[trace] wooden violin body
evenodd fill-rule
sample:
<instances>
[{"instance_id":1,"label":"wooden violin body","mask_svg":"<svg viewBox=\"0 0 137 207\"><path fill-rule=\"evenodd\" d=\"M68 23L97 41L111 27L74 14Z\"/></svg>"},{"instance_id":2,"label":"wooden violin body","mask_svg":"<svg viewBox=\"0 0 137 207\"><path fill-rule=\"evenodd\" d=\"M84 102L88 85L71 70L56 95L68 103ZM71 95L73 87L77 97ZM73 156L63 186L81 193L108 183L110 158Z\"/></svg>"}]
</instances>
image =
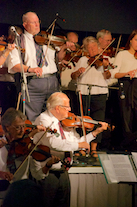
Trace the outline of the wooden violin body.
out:
<instances>
[{"instance_id":1,"label":"wooden violin body","mask_svg":"<svg viewBox=\"0 0 137 207\"><path fill-rule=\"evenodd\" d=\"M55 46L61 46L66 42L66 38L63 36L53 36L52 34L52 36L48 33L44 31L41 31L40 33L34 36L34 39L37 44L42 45L47 45L50 39L50 44Z\"/></svg>"},{"instance_id":2,"label":"wooden violin body","mask_svg":"<svg viewBox=\"0 0 137 207\"><path fill-rule=\"evenodd\" d=\"M68 112L68 118L67 118L64 120L62 120L62 125L65 127L82 127L82 118L78 116L77 117L74 113ZM88 116L85 116L83 117L84 121L83 119L84 123L84 127L88 129L93 130L95 124L99 124L98 122L93 120L92 118Z\"/></svg>"},{"instance_id":3,"label":"wooden violin body","mask_svg":"<svg viewBox=\"0 0 137 207\"><path fill-rule=\"evenodd\" d=\"M74 113L68 112L68 118L67 118L63 120L62 121L62 125L65 127L80 127L81 129L82 125L82 117L78 116L77 117ZM87 116L83 116L83 120L85 129L88 130L92 131L93 130L95 125L100 127L101 126L98 121L92 119L91 117ZM116 126L110 126L109 124L108 129L113 131L115 127Z\"/></svg>"}]
</instances>

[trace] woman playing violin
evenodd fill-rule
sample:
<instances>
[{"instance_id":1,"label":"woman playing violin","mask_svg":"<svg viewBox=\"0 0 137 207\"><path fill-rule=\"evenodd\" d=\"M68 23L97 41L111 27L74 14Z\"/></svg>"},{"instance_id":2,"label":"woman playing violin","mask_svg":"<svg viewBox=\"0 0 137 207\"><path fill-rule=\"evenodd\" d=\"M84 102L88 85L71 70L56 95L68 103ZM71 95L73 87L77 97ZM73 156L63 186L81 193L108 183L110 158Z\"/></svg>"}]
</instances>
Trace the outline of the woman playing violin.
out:
<instances>
[{"instance_id":1,"label":"woman playing violin","mask_svg":"<svg viewBox=\"0 0 137 207\"><path fill-rule=\"evenodd\" d=\"M120 89L118 95L119 102L120 104L120 108L122 123L119 127L123 129L122 130L123 139L127 139L129 135L131 137L136 130L137 114L137 60L135 56L137 49L137 30L133 30L128 39L127 43L125 47L125 50L119 52L116 57L114 62L117 66L117 68L111 71L112 77L118 78ZM121 94L123 90L124 94ZM121 87L122 87L124 88L122 90Z\"/></svg>"},{"instance_id":2,"label":"woman playing violin","mask_svg":"<svg viewBox=\"0 0 137 207\"><path fill-rule=\"evenodd\" d=\"M78 86L77 84L77 89L81 91L83 102L83 106L85 116L86 115L92 116L91 117L96 120L100 120L104 121L105 117L106 100L108 91L106 77L107 79L107 75L104 71L103 67L103 62L102 61L102 66L98 66L98 69L96 69L96 66L91 66L89 70L86 71L86 67L88 66L88 62L89 58L90 57L97 56L95 55L99 54L99 49L97 41L94 37L90 36L86 37L83 41L84 49L89 53L89 57L85 56L81 57L77 64L75 69L71 76L72 76L72 78L77 80ZM92 153L96 153L96 149L98 140L96 138L96 143L94 142L91 143L91 149ZM104 63L107 64L107 61ZM94 155L97 156L97 155L98 154Z\"/></svg>"},{"instance_id":3,"label":"woman playing violin","mask_svg":"<svg viewBox=\"0 0 137 207\"><path fill-rule=\"evenodd\" d=\"M23 162L23 157L27 155L25 153L24 156L17 155L16 153L18 145L22 139L23 138L25 139L26 136L30 138L34 136L37 133L41 131L46 131L46 128L40 125L35 127L32 131L28 132L24 132L25 127L25 123L26 117L21 111L18 111L13 108L9 108L4 114L1 121L4 133L5 134L3 138L7 141L3 147L1 146L0 150L0 154L1 160L0 166L1 174L0 172L1 177L6 179L10 181L13 177L13 175L16 171L18 166L17 162L21 164L22 160ZM26 162L23 166L18 173L16 178L13 179L18 180L28 178L29 161L29 157ZM54 163L56 159L54 156L53 158L49 159L47 163L48 166L48 163L51 167L53 161ZM45 173L49 170L49 168L44 167ZM10 171L10 176L6 173L8 168L9 173ZM29 155L29 150L28 153Z\"/></svg>"}]
</instances>

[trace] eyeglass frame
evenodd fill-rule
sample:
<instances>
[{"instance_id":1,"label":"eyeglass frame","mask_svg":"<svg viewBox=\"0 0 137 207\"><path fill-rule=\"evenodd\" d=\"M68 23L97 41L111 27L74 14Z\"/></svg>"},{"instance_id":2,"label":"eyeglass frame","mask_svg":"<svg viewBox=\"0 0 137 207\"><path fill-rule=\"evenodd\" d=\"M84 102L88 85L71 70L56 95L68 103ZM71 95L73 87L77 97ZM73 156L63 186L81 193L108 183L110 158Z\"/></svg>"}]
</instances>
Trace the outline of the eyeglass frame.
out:
<instances>
[{"instance_id":1,"label":"eyeglass frame","mask_svg":"<svg viewBox=\"0 0 137 207\"><path fill-rule=\"evenodd\" d=\"M61 107L67 109L65 110L69 110L70 109L71 111L71 107L70 106L58 105Z\"/></svg>"},{"instance_id":2,"label":"eyeglass frame","mask_svg":"<svg viewBox=\"0 0 137 207\"><path fill-rule=\"evenodd\" d=\"M22 130L21 129L26 127L25 123L24 125L14 126L13 124L12 127L16 129L16 131Z\"/></svg>"}]
</instances>

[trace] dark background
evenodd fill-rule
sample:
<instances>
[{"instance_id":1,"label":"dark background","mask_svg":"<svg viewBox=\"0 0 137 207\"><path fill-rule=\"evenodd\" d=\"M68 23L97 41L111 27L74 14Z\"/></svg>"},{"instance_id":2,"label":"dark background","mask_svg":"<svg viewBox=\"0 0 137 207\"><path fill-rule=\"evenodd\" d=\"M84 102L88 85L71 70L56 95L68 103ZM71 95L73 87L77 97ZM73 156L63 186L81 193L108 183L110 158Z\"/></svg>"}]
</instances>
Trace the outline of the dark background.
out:
<instances>
[{"instance_id":1,"label":"dark background","mask_svg":"<svg viewBox=\"0 0 137 207\"><path fill-rule=\"evenodd\" d=\"M91 35L95 36L97 31L103 29L107 29L111 31L113 36L117 39L114 44L117 44L118 40L120 34L122 34L122 38L120 46L124 46L130 33L131 33L133 29L137 28L137 1L133 0L72 0L21 0L23 1L17 0L0 0L0 35L4 34L6 36L8 28L11 24L12 25L22 26L22 15L28 11L35 11L38 15L42 22L41 27L44 30L48 28L55 18L57 13L66 20L66 23L58 19L56 23L57 23L54 31L54 35L59 34L63 34L69 31L76 31L79 35L79 43L81 44L83 38L87 36Z\"/></svg>"}]
</instances>

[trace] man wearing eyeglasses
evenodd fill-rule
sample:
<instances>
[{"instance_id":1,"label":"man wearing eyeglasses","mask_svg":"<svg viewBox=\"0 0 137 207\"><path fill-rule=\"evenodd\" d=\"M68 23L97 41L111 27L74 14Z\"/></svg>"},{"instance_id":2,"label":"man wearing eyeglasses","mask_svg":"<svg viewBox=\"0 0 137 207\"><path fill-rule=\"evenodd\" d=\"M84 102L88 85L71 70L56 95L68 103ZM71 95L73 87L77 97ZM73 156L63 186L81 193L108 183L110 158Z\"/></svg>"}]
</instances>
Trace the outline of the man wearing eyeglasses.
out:
<instances>
[{"instance_id":1,"label":"man wearing eyeglasses","mask_svg":"<svg viewBox=\"0 0 137 207\"><path fill-rule=\"evenodd\" d=\"M69 132L64 130L60 125L60 122L68 117L68 112L71 111L70 101L66 94L60 92L56 92L51 95L47 101L47 110L40 115L35 121L35 124L43 124L43 126L51 126L52 129L56 129L59 134L58 138L53 134L46 134L41 141L40 144L48 146L53 154L60 157L61 161L66 155L68 151L71 152L79 150L83 148L89 150L90 146L89 147L89 142L94 139L95 139L96 135L103 131L107 129L108 123L100 122L102 126L98 128L94 131L86 135L87 143L84 137L79 136L74 129L70 130ZM40 170L45 166L45 162L40 162L32 160L30 167L32 176L43 188L45 194L44 198L46 207L70 207L70 184L67 170L61 162L53 165L50 170L48 176L45 176L44 171ZM34 143L36 143L39 138L43 133L41 132L34 136Z\"/></svg>"},{"instance_id":2,"label":"man wearing eyeglasses","mask_svg":"<svg viewBox=\"0 0 137 207\"><path fill-rule=\"evenodd\" d=\"M29 143L32 144L29 141L36 133L42 131L46 131L46 128L40 125L33 129L27 132L25 130L26 124L25 126L26 117L22 112L13 108L9 108L4 114L1 121L4 135L3 136L0 140L0 177L1 179L11 181L12 179L14 180L27 179L29 174L28 175L29 169L29 165L30 155L26 161L15 176L13 179L13 175L16 171L19 166L27 155L27 152L29 155ZM59 161L60 159L54 156L51 156L47 161L46 163L50 165ZM25 141L20 144L18 149L18 145L19 141L25 139L26 137L28 141L26 143ZM48 172L49 168L45 166L44 169L46 174ZM0 184L0 192L2 187ZM17 148L19 152L17 154Z\"/></svg>"},{"instance_id":3,"label":"man wearing eyeglasses","mask_svg":"<svg viewBox=\"0 0 137 207\"><path fill-rule=\"evenodd\" d=\"M22 16L22 21L23 19L24 34L21 35L20 40L20 44L22 48L25 48L25 52L21 54L23 63L22 67L27 76L28 90L30 99L29 103L26 95L25 106L27 116L30 121L34 121L39 114L43 111L44 105L45 102L52 93L59 90L58 87L58 80L56 76L57 71L56 62L61 61L65 55L65 51L68 46L75 43L67 42L63 46L61 50L57 54L54 49L49 48L45 45L41 46L35 43L34 36L40 32L40 21L36 13L32 12L28 12ZM18 50L15 48L10 55L10 59L9 61L8 68L9 72L13 74L22 72L21 67Z\"/></svg>"}]
</instances>

